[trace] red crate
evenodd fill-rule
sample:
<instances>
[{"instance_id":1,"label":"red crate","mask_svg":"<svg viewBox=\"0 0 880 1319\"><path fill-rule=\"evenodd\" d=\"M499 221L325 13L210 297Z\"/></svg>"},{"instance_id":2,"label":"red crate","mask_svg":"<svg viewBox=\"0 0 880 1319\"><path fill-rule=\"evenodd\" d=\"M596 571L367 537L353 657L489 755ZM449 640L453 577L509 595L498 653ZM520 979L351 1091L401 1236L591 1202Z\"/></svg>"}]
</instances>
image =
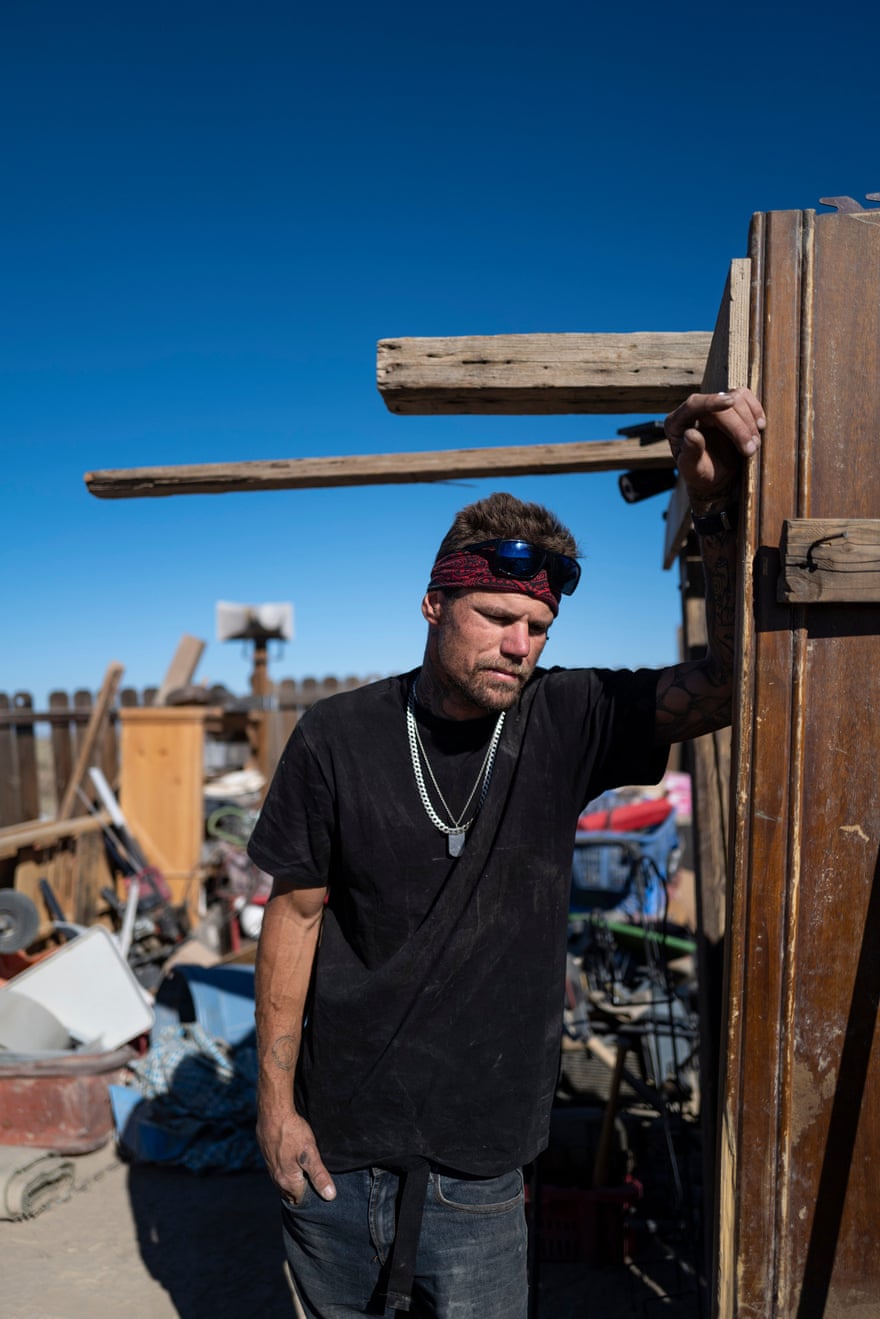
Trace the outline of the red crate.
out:
<instances>
[{"instance_id":1,"label":"red crate","mask_svg":"<svg viewBox=\"0 0 880 1319\"><path fill-rule=\"evenodd\" d=\"M532 1204L527 1207L530 1230L537 1233L536 1248L539 1259L544 1262L566 1262L599 1265L622 1263L626 1252L626 1224L631 1208L640 1198L642 1189L638 1182L631 1181L619 1187L591 1189L545 1185L540 1186L540 1208L536 1221Z\"/></svg>"}]
</instances>

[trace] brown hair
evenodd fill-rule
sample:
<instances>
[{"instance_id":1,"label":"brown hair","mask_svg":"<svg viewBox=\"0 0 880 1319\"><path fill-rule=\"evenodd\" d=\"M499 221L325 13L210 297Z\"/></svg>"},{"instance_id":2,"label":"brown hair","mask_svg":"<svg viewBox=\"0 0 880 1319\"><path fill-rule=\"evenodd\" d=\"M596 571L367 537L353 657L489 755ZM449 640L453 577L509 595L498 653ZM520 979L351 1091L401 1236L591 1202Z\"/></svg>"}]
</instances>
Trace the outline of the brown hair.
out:
<instances>
[{"instance_id":1,"label":"brown hair","mask_svg":"<svg viewBox=\"0 0 880 1319\"><path fill-rule=\"evenodd\" d=\"M439 547L436 558L464 549L469 545L492 539L519 538L551 551L574 557L579 553L577 543L571 532L550 510L536 503L526 503L505 492L495 492L484 499L466 506L459 511Z\"/></svg>"}]
</instances>

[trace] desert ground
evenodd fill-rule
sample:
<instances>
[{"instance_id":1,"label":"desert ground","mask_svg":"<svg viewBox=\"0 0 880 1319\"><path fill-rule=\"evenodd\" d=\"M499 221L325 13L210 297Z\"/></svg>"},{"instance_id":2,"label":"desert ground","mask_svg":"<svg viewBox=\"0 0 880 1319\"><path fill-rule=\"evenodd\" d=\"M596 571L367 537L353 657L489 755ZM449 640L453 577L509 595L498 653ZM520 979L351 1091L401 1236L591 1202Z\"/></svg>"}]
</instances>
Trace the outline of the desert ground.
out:
<instances>
[{"instance_id":1,"label":"desert ground","mask_svg":"<svg viewBox=\"0 0 880 1319\"><path fill-rule=\"evenodd\" d=\"M117 1319L124 1314L143 1319L277 1319L292 1319L293 1310L283 1273L275 1192L266 1175L256 1172L200 1177L179 1169L125 1165L108 1148L91 1159L90 1177L64 1203L54 1204L32 1220L0 1223L0 1257L2 1261L2 1314L8 1319ZM543 1264L533 1310L534 1319L647 1319L662 1314L665 1319L689 1319L697 1314L694 1296L674 1299L680 1283L656 1260L652 1265L634 1264L589 1268L576 1264Z\"/></svg>"}]
</instances>

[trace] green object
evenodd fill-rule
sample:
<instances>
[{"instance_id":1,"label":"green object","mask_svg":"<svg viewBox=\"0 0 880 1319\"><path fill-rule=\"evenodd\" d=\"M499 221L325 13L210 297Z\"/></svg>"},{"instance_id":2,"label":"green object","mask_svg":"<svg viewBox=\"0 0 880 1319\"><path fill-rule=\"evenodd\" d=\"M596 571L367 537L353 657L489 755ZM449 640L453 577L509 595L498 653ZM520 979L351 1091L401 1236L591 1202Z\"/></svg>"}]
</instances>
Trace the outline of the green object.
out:
<instances>
[{"instance_id":1,"label":"green object","mask_svg":"<svg viewBox=\"0 0 880 1319\"><path fill-rule=\"evenodd\" d=\"M666 933L661 930L623 922L600 920L592 922L610 931L621 944L633 946L641 946L649 942L680 956L696 954L697 946L695 941ZM580 915L572 915L569 920L580 920L585 919Z\"/></svg>"},{"instance_id":2,"label":"green object","mask_svg":"<svg viewBox=\"0 0 880 1319\"><path fill-rule=\"evenodd\" d=\"M637 945L649 942L674 952L679 955L695 954L697 950L696 941L668 934L663 931L621 922L606 922L607 927L620 942Z\"/></svg>"}]
</instances>

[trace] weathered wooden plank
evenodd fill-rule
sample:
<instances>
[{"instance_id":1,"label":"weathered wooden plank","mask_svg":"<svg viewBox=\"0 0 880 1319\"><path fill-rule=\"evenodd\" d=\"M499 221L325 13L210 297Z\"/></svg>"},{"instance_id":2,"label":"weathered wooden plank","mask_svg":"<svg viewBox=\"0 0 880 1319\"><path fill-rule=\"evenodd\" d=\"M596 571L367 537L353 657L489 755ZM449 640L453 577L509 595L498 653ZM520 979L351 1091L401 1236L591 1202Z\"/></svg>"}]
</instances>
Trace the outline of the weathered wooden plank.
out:
<instances>
[{"instance_id":1,"label":"weathered wooden plank","mask_svg":"<svg viewBox=\"0 0 880 1319\"><path fill-rule=\"evenodd\" d=\"M79 754L90 722L92 718L93 706L93 700L91 690L81 688L74 691L72 699L72 704L78 716L72 724L73 736L73 745L75 756Z\"/></svg>"},{"instance_id":2,"label":"weathered wooden plank","mask_svg":"<svg viewBox=\"0 0 880 1319\"><path fill-rule=\"evenodd\" d=\"M38 818L40 814L40 801L35 732L33 716L33 701L30 693L19 691L14 694L13 703L16 710L22 713L31 715L30 721L24 722L16 729L17 756L20 785L20 802L21 818L26 819Z\"/></svg>"},{"instance_id":3,"label":"weathered wooden plank","mask_svg":"<svg viewBox=\"0 0 880 1319\"><path fill-rule=\"evenodd\" d=\"M85 697L88 703L84 706L70 707L66 693L54 693L62 699L55 709L36 710L29 707L0 709L0 728L16 728L36 724L45 723L51 726L57 725L76 724L84 728L88 723L91 712L91 693L78 693L81 698Z\"/></svg>"},{"instance_id":4,"label":"weathered wooden plank","mask_svg":"<svg viewBox=\"0 0 880 1319\"><path fill-rule=\"evenodd\" d=\"M5 722L5 717L10 710L10 701L7 694L0 692L0 826L14 824L21 818L20 809L19 777L18 773L14 729Z\"/></svg>"},{"instance_id":5,"label":"weathered wooden plank","mask_svg":"<svg viewBox=\"0 0 880 1319\"><path fill-rule=\"evenodd\" d=\"M119 737L115 713L112 709L105 720L103 729L93 761L102 771L108 783L115 788L118 786L119 774Z\"/></svg>"},{"instance_id":6,"label":"weathered wooden plank","mask_svg":"<svg viewBox=\"0 0 880 1319\"><path fill-rule=\"evenodd\" d=\"M178 688L188 686L191 682L206 645L204 641L188 634L182 634L177 648L160 686L156 698L156 704L161 706L165 703L168 693Z\"/></svg>"},{"instance_id":7,"label":"weathered wooden plank","mask_svg":"<svg viewBox=\"0 0 880 1319\"><path fill-rule=\"evenodd\" d=\"M113 887L113 877L108 864L103 838L99 833L86 832L78 838L75 853L76 875L74 883L74 907L73 918L77 923L87 926L94 924L100 914L108 905L101 895L102 886Z\"/></svg>"},{"instance_id":8,"label":"weathered wooden plank","mask_svg":"<svg viewBox=\"0 0 880 1319\"><path fill-rule=\"evenodd\" d=\"M748 384L748 372L751 261L747 258L736 258L731 263L704 372L699 385L700 392L715 392ZM689 500L683 481L679 479L671 497L666 516L664 567L669 570L682 548L691 527Z\"/></svg>"},{"instance_id":9,"label":"weathered wooden plank","mask_svg":"<svg viewBox=\"0 0 880 1319\"><path fill-rule=\"evenodd\" d=\"M704 1180L707 1223L714 1209L719 1047L723 999L723 958L728 857L731 734L728 728L690 743L687 754L693 781L697 850L696 861L701 1045L700 1058ZM748 382L749 315L751 264L747 258L732 261L721 300L706 367L700 385L701 392L711 392ZM667 569L679 558L684 609L685 658L694 659L706 649L705 586L701 562L683 555L691 528L689 500L684 482L679 478L667 508L664 565Z\"/></svg>"},{"instance_id":10,"label":"weathered wooden plank","mask_svg":"<svg viewBox=\"0 0 880 1319\"><path fill-rule=\"evenodd\" d=\"M50 711L59 717L51 722L51 738L56 805L61 801L72 772L73 760L69 712L71 708L67 693L60 691L52 691L49 696Z\"/></svg>"},{"instance_id":11,"label":"weathered wooden plank","mask_svg":"<svg viewBox=\"0 0 880 1319\"><path fill-rule=\"evenodd\" d=\"M72 815L77 802L78 791L88 768L92 762L92 756L102 732L112 704L115 698L124 668L120 663L113 662L108 667L85 734L78 749L76 762L58 810L58 818L64 820Z\"/></svg>"},{"instance_id":12,"label":"weathered wooden plank","mask_svg":"<svg viewBox=\"0 0 880 1319\"><path fill-rule=\"evenodd\" d=\"M367 485L425 483L477 477L499 477L669 467L672 460L662 444L644 446L632 439L437 451L337 456L318 458L266 460L93 471L84 476L85 483L91 494L106 499L166 496L184 494L215 494L269 490L350 487Z\"/></svg>"},{"instance_id":13,"label":"weathered wooden plank","mask_svg":"<svg viewBox=\"0 0 880 1319\"><path fill-rule=\"evenodd\" d=\"M682 750L692 779L698 962L698 990L700 1010L700 1115L701 1119L705 1222L710 1224L714 1205L715 1165L715 1136L718 1106L718 1068L723 998L723 947L727 863L731 729L724 728L685 744ZM683 606L683 660L690 661L704 656L708 639L705 606L705 582L702 561L695 549L693 553L679 556L680 584ZM709 1265L710 1238L708 1234L705 1243Z\"/></svg>"},{"instance_id":14,"label":"weathered wooden plank","mask_svg":"<svg viewBox=\"0 0 880 1319\"><path fill-rule=\"evenodd\" d=\"M754 231L759 387L768 422L754 498L746 500L746 547L752 575L746 578L740 653L743 675L735 755L737 812L728 932L729 999L721 1153L723 1190L717 1274L719 1319L767 1319L880 1313L880 1258L874 1248L880 1223L876 1193L880 1156L880 1052L877 1025L880 978L876 953L880 922L880 805L875 774L880 738L872 713L880 703L880 637L875 610L860 603L788 604L778 600L779 532L786 520L874 519L880 493L874 441L880 425L880 395L852 383L875 381L880 373L880 226L846 215L817 215L808 211L757 216Z\"/></svg>"},{"instance_id":15,"label":"weathered wooden plank","mask_svg":"<svg viewBox=\"0 0 880 1319\"><path fill-rule=\"evenodd\" d=\"M38 849L55 845L59 840L78 837L83 834L99 830L110 823L110 817L104 810L96 814L73 817L67 820L29 821L0 828L0 858L10 857L27 848Z\"/></svg>"},{"instance_id":16,"label":"weathered wooden plank","mask_svg":"<svg viewBox=\"0 0 880 1319\"><path fill-rule=\"evenodd\" d=\"M409 338L381 340L377 352L377 385L388 409L396 414L448 414L543 415L577 413L602 414L667 412L695 390L704 372L712 335L702 331L681 333L575 334L525 334L439 338Z\"/></svg>"},{"instance_id":17,"label":"weathered wooden plank","mask_svg":"<svg viewBox=\"0 0 880 1319\"><path fill-rule=\"evenodd\" d=\"M791 519L784 522L781 546L781 569L778 599L790 603L880 603L880 519Z\"/></svg>"},{"instance_id":18,"label":"weathered wooden plank","mask_svg":"<svg viewBox=\"0 0 880 1319\"><path fill-rule=\"evenodd\" d=\"M789 618L766 592L763 557L741 582L739 612L742 627L734 784L736 810L726 956L729 980L721 1116L717 1284L718 1319L735 1319L748 1312L761 1319L792 1310L775 1310L774 1280L778 1246L773 1189L776 1179L782 1045L778 1007L782 1000L785 956L785 876L794 866L788 822L793 805L787 762L796 741L797 701L792 683L793 645ZM801 232L800 215L771 215L755 218L752 234L760 379L758 383L772 438L760 451L760 498L745 523L747 565L754 562L761 544L774 543L783 518L796 506L797 490L792 458L798 447L798 382L791 369L797 359L801 301L799 271Z\"/></svg>"}]
</instances>

